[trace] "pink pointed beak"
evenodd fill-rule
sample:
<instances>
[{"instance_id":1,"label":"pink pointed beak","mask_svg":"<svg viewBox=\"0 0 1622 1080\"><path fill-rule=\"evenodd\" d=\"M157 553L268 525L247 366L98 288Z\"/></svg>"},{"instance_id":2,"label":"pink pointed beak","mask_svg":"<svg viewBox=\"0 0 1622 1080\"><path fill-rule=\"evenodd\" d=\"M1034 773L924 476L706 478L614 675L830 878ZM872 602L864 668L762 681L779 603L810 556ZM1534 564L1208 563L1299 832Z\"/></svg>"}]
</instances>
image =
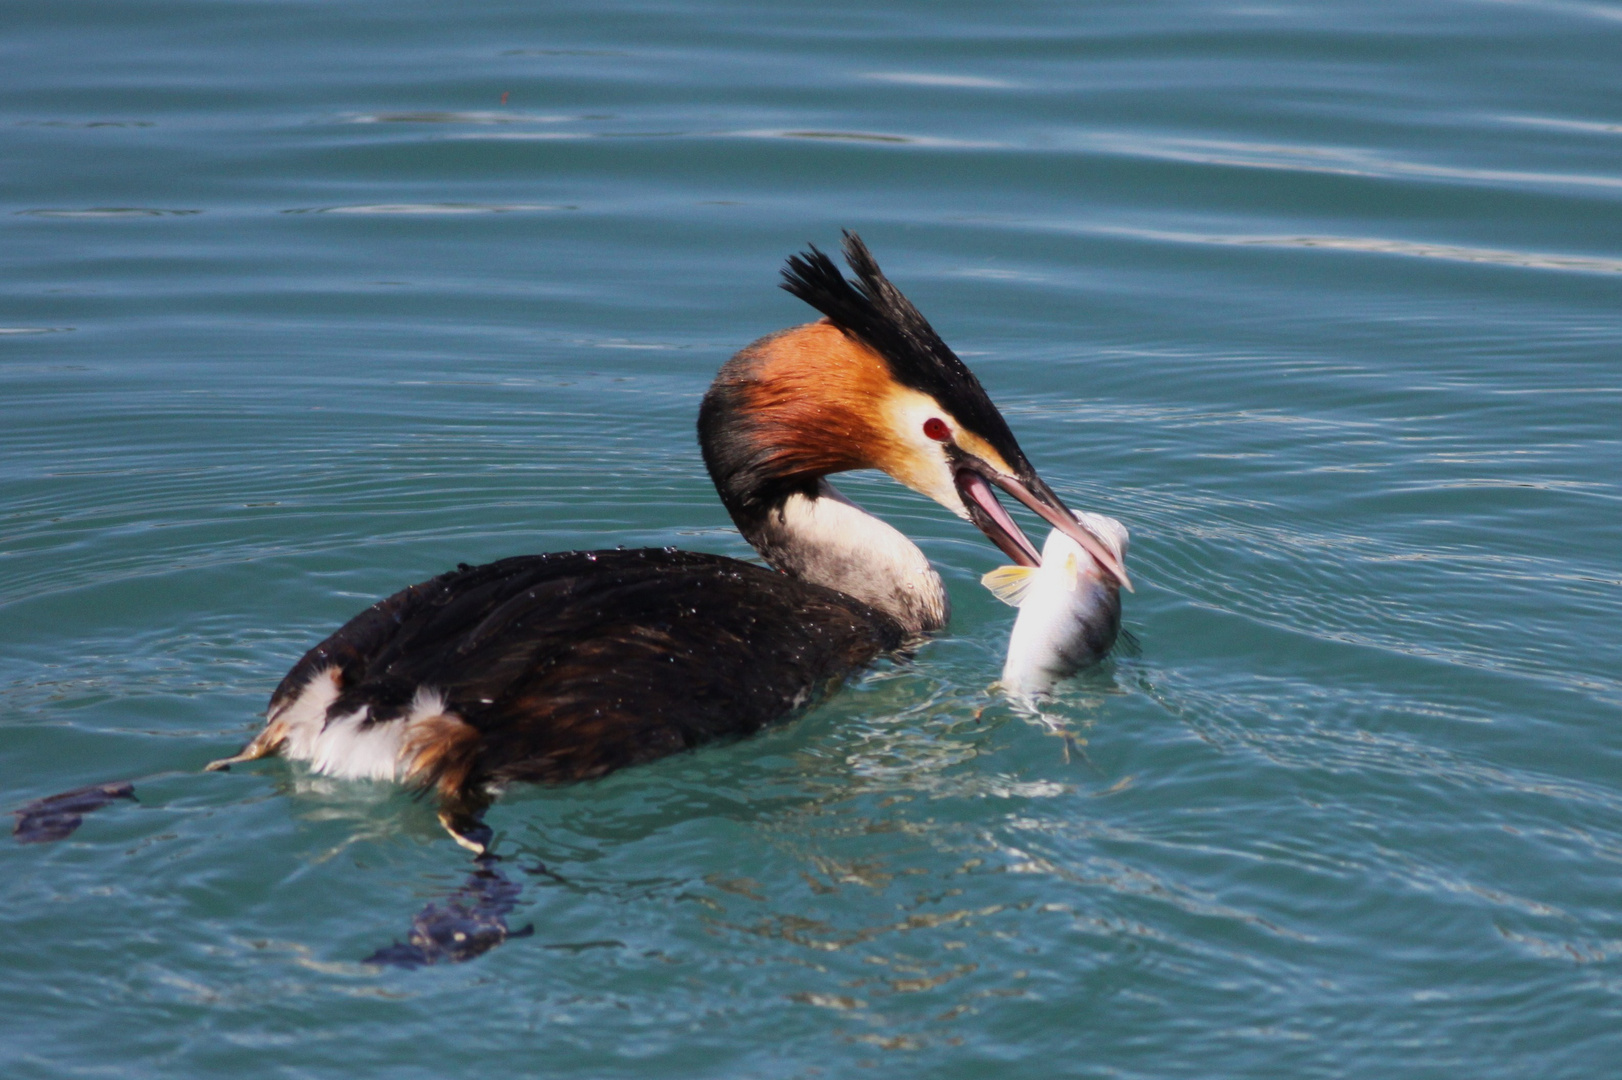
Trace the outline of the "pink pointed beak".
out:
<instances>
[{"instance_id":1,"label":"pink pointed beak","mask_svg":"<svg viewBox=\"0 0 1622 1080\"><path fill-rule=\"evenodd\" d=\"M1040 566L1040 553L1001 505L989 485L994 484L1013 496L1043 519L1081 545L1118 584L1129 592L1134 591L1127 572L1108 544L1079 521L1039 479L1035 481L1039 493L1017 478L1006 476L976 460L984 468L959 468L955 474L956 485L974 524L1018 565Z\"/></svg>"},{"instance_id":2,"label":"pink pointed beak","mask_svg":"<svg viewBox=\"0 0 1622 1080\"><path fill-rule=\"evenodd\" d=\"M1124 566L1105 541L1086 527L1049 491L1043 492L1051 498L1051 502L1034 493L1016 478L997 476L992 481L1013 496L1038 515L1082 546L1117 583L1129 592L1134 590Z\"/></svg>"}]
</instances>

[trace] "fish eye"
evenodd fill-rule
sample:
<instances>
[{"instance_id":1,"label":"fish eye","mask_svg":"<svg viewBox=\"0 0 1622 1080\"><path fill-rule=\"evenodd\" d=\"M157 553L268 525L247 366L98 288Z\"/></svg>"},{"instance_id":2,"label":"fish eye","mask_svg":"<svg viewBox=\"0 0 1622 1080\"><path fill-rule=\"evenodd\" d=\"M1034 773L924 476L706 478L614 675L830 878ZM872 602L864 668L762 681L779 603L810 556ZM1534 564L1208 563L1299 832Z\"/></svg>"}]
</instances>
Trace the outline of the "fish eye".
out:
<instances>
[{"instance_id":1,"label":"fish eye","mask_svg":"<svg viewBox=\"0 0 1622 1080\"><path fill-rule=\"evenodd\" d=\"M942 420L932 416L923 423L923 431L925 436L935 441L944 442L948 441L951 435L948 425Z\"/></svg>"}]
</instances>

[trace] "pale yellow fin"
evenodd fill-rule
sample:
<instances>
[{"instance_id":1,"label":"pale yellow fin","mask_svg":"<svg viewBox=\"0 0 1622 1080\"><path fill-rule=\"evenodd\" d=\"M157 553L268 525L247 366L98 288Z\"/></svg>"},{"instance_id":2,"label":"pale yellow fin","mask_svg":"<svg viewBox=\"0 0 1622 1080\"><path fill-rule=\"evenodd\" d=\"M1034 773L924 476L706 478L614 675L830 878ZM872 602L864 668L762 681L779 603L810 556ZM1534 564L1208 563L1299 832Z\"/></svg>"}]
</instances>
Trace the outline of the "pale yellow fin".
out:
<instances>
[{"instance_id":1,"label":"pale yellow fin","mask_svg":"<svg viewBox=\"0 0 1622 1080\"><path fill-rule=\"evenodd\" d=\"M1011 565L997 568L984 574L981 579L982 584L988 589L1001 601L1011 606L1019 607L1025 599L1036 576L1036 568Z\"/></svg>"}]
</instances>

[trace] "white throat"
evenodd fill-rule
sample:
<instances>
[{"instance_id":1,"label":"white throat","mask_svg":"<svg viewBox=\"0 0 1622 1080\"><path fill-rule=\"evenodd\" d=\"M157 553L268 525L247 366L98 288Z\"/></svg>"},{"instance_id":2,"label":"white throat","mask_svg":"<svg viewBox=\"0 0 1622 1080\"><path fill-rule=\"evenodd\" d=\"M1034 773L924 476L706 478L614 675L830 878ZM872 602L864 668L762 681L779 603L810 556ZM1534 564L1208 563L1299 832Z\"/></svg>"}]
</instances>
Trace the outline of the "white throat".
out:
<instances>
[{"instance_id":1,"label":"white throat","mask_svg":"<svg viewBox=\"0 0 1622 1080\"><path fill-rule=\"evenodd\" d=\"M795 493L768 514L761 534L751 538L764 557L775 567L810 582L838 590L890 615L914 633L942 629L949 618L949 604L944 584L921 550L898 530L854 505L824 480L819 480L815 498Z\"/></svg>"}]
</instances>

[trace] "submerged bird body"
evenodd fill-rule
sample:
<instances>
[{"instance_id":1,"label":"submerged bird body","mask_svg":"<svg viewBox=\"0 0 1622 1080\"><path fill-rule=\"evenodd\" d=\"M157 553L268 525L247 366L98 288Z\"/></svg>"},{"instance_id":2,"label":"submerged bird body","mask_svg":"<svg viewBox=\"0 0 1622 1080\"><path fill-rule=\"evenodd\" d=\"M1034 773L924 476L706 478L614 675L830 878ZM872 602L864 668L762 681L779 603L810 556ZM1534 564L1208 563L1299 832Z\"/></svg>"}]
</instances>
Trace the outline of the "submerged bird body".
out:
<instances>
[{"instance_id":1,"label":"submerged bird body","mask_svg":"<svg viewBox=\"0 0 1622 1080\"><path fill-rule=\"evenodd\" d=\"M1103 566L1069 536L1055 528L1044 544L1040 568L1004 567L985 574L982 581L1003 601L1020 609L1010 639L1000 684L1008 693L1029 698L1049 691L1057 682L1102 659L1114 645L1120 629L1121 604L1118 586ZM1084 512L1077 515L1090 532L1106 541L1117 558L1124 562L1128 541L1127 529L1119 522L1103 515Z\"/></svg>"},{"instance_id":2,"label":"submerged bird body","mask_svg":"<svg viewBox=\"0 0 1622 1080\"><path fill-rule=\"evenodd\" d=\"M845 500L825 479L834 472L876 467L970 521L1019 564L1036 565L1040 556L992 493L998 487L1064 531L1124 583L1124 571L1103 540L1087 531L1036 474L978 381L882 273L859 239L848 233L844 252L858 279L851 282L816 248L788 260L784 287L822 312L824 320L768 335L724 364L702 403L697 431L706 466L733 521L772 569L714 555L663 549L554 553L459 568L378 602L307 653L273 693L264 730L240 753L211 768L279 753L330 775L399 781L437 792L450 814L476 814L490 795L512 781L578 781L720 739L745 736L804 707L858 669L947 623L946 589L920 550L900 532Z\"/></svg>"}]
</instances>

